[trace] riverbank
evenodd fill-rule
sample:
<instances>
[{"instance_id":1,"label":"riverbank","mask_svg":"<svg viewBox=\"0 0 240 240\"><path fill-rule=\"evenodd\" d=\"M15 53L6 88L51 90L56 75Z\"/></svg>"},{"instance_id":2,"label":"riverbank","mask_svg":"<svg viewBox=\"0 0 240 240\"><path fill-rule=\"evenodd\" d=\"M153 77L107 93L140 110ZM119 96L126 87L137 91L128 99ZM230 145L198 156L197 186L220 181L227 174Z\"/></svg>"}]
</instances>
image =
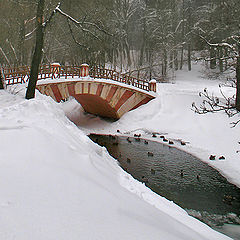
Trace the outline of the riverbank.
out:
<instances>
[{"instance_id":1,"label":"riverbank","mask_svg":"<svg viewBox=\"0 0 240 240\"><path fill-rule=\"evenodd\" d=\"M0 226L0 239L10 240L15 238L28 240L53 239L63 240L68 239L74 240L83 239L130 239L128 240L139 239L198 240L220 240L229 238L213 230L199 221L191 217L182 209L173 203L155 194L143 184L135 180L120 168L116 160L109 156L106 150L93 143L84 132L67 119L59 104L55 103L51 98L37 94L36 99L24 100L25 89L23 85L9 88L10 93L5 91L0 91L0 131L1 135L0 142L1 146L0 157L0 209L1 213Z\"/></svg>"}]
</instances>

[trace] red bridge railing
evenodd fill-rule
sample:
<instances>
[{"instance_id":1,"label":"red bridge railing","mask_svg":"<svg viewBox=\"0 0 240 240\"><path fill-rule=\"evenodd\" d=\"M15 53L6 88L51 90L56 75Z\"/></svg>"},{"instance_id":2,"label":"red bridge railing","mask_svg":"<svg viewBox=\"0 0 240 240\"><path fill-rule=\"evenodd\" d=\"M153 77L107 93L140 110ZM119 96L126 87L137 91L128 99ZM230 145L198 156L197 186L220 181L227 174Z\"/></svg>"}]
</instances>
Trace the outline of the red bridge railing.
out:
<instances>
[{"instance_id":1,"label":"red bridge railing","mask_svg":"<svg viewBox=\"0 0 240 240\"><path fill-rule=\"evenodd\" d=\"M130 85L146 91L157 91L152 86L150 82L143 80L124 74L122 74L116 71L108 69L97 67L92 67L89 70L87 65L76 66L61 66L57 64L52 64L50 65L42 65L39 70L38 80L50 78L54 79L62 77L73 77L71 78L78 77L89 76L93 78L97 78L108 79ZM28 82L30 75L30 66L21 66L23 67L3 68L2 70L2 74L4 77L6 85L11 85ZM87 66L87 70L86 71L86 66Z\"/></svg>"},{"instance_id":2,"label":"red bridge railing","mask_svg":"<svg viewBox=\"0 0 240 240\"><path fill-rule=\"evenodd\" d=\"M149 87L149 82L147 81L141 80L128 75L122 74L113 70L98 67L94 67L90 69L90 76L94 78L100 78L107 79L111 79L111 80L123 83L134 86L141 89L148 91L150 90Z\"/></svg>"}]
</instances>

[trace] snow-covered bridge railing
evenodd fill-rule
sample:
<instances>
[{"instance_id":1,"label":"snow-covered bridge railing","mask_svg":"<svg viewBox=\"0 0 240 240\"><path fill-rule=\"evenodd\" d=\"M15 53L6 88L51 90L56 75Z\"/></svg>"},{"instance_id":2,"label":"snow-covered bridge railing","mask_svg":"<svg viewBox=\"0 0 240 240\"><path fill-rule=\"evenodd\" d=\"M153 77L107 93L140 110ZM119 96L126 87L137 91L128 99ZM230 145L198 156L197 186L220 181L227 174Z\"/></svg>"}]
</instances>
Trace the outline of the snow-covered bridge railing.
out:
<instances>
[{"instance_id":1,"label":"snow-covered bridge railing","mask_svg":"<svg viewBox=\"0 0 240 240\"><path fill-rule=\"evenodd\" d=\"M120 82L137 87L138 88L148 91L150 90L149 83L149 82L144 80L138 79L129 75L125 74L120 74L120 73L113 70L98 67L94 67L90 69L90 76L94 78L98 78L109 79Z\"/></svg>"},{"instance_id":2,"label":"snow-covered bridge railing","mask_svg":"<svg viewBox=\"0 0 240 240\"><path fill-rule=\"evenodd\" d=\"M156 84L151 82L135 78L126 74L122 74L116 71L108 69L97 67L93 67L89 69L88 64L83 64L80 66L62 66L59 64L52 64L48 65L42 65L39 70L38 80L46 79L50 78L55 79L62 77L68 78L69 77L84 77L89 76L93 78L97 78L108 79L130 85L146 91L152 91L156 92ZM11 85L20 83L24 83L28 82L30 75L30 66L20 66L22 67L3 68L3 72L6 84L7 85Z\"/></svg>"},{"instance_id":3,"label":"snow-covered bridge railing","mask_svg":"<svg viewBox=\"0 0 240 240\"><path fill-rule=\"evenodd\" d=\"M101 116L115 119L119 119L123 114L149 102L156 97L151 91L156 92L156 85L155 81L148 82L134 78L125 74L121 74L115 71L97 67L89 68L88 64L83 64L80 66L61 66L60 64L42 65L39 70L38 80L47 79L47 81L38 81L36 88L43 94L51 97L58 102L66 100L71 96L75 98L82 106L86 112ZM25 67L9 68L4 68L2 72L3 77L7 85L11 85L19 83L24 83L28 81L30 76L30 67L24 66Z\"/></svg>"}]
</instances>

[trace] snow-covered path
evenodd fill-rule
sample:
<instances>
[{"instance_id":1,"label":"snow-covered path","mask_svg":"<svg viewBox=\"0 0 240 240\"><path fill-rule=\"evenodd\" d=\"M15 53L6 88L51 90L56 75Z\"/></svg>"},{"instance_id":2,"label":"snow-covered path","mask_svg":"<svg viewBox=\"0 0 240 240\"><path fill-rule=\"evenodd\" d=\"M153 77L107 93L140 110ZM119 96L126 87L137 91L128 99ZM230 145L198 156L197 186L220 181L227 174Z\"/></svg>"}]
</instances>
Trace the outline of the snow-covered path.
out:
<instances>
[{"instance_id":1,"label":"snow-covered path","mask_svg":"<svg viewBox=\"0 0 240 240\"><path fill-rule=\"evenodd\" d=\"M116 239L143 240L162 239L173 240L177 239L188 240L213 240L230 239L193 218L188 216L186 212L173 203L155 194L122 170L114 159L109 156L105 149L91 142L86 135L66 118L60 106L48 97L39 95L34 100L24 100L24 88L18 94L12 95L4 91L0 91L0 143L1 147L0 156L0 239L8 240L13 239L36 240L69 239L73 240L86 239L92 240L97 239ZM116 122L112 129L119 126ZM127 121L128 116L120 121ZM155 101L154 106L160 105Z\"/></svg>"}]
</instances>

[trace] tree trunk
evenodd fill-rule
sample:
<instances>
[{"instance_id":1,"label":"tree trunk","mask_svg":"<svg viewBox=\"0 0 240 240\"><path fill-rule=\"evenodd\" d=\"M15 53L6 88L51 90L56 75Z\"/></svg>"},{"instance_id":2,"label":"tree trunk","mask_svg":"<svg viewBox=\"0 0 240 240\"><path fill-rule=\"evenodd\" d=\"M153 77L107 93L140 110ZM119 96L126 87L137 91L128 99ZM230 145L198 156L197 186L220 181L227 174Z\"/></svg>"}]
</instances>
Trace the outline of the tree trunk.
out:
<instances>
[{"instance_id":1,"label":"tree trunk","mask_svg":"<svg viewBox=\"0 0 240 240\"><path fill-rule=\"evenodd\" d=\"M225 56L224 65L224 70L226 71L228 68L228 62L227 58L229 55L228 54L228 50L226 47L224 50L224 58Z\"/></svg>"},{"instance_id":2,"label":"tree trunk","mask_svg":"<svg viewBox=\"0 0 240 240\"><path fill-rule=\"evenodd\" d=\"M240 56L238 56L237 59L236 74L236 103L235 101L236 108L239 112L240 110ZM240 52L239 53L240 55Z\"/></svg>"},{"instance_id":3,"label":"tree trunk","mask_svg":"<svg viewBox=\"0 0 240 240\"><path fill-rule=\"evenodd\" d=\"M219 66L220 72L223 72L223 50L221 46L219 49Z\"/></svg>"},{"instance_id":4,"label":"tree trunk","mask_svg":"<svg viewBox=\"0 0 240 240\"><path fill-rule=\"evenodd\" d=\"M182 45L181 49L181 53L180 62L180 70L184 69L183 68L184 54L184 48Z\"/></svg>"},{"instance_id":5,"label":"tree trunk","mask_svg":"<svg viewBox=\"0 0 240 240\"><path fill-rule=\"evenodd\" d=\"M191 71L192 70L191 59L191 43L188 43L188 70Z\"/></svg>"},{"instance_id":6,"label":"tree trunk","mask_svg":"<svg viewBox=\"0 0 240 240\"><path fill-rule=\"evenodd\" d=\"M210 47L210 69L215 69L216 67L216 52L214 48L212 47Z\"/></svg>"},{"instance_id":7,"label":"tree trunk","mask_svg":"<svg viewBox=\"0 0 240 240\"><path fill-rule=\"evenodd\" d=\"M176 48L173 52L174 56L173 55L174 59L174 67L176 71L179 69L178 60L178 51Z\"/></svg>"},{"instance_id":8,"label":"tree trunk","mask_svg":"<svg viewBox=\"0 0 240 240\"><path fill-rule=\"evenodd\" d=\"M169 66L172 70L173 66L173 52L171 50L170 55L170 61Z\"/></svg>"},{"instance_id":9,"label":"tree trunk","mask_svg":"<svg viewBox=\"0 0 240 240\"><path fill-rule=\"evenodd\" d=\"M1 70L0 68L0 89L4 89L4 82L2 81L4 81Z\"/></svg>"},{"instance_id":10,"label":"tree trunk","mask_svg":"<svg viewBox=\"0 0 240 240\"><path fill-rule=\"evenodd\" d=\"M39 68L40 62L41 64L42 55L42 51L44 39L44 34L43 17L45 0L40 0L38 1L37 12L36 23L37 27L36 34L36 39L35 48L32 60L31 66L30 77L26 94L26 99L30 99L35 97L35 91L38 78Z\"/></svg>"},{"instance_id":11,"label":"tree trunk","mask_svg":"<svg viewBox=\"0 0 240 240\"><path fill-rule=\"evenodd\" d=\"M167 60L168 62L167 57L167 53L166 48L164 48L163 53L163 57L162 72L162 76L165 77L166 77L167 73L166 75L167 71L167 67L168 63Z\"/></svg>"}]
</instances>

